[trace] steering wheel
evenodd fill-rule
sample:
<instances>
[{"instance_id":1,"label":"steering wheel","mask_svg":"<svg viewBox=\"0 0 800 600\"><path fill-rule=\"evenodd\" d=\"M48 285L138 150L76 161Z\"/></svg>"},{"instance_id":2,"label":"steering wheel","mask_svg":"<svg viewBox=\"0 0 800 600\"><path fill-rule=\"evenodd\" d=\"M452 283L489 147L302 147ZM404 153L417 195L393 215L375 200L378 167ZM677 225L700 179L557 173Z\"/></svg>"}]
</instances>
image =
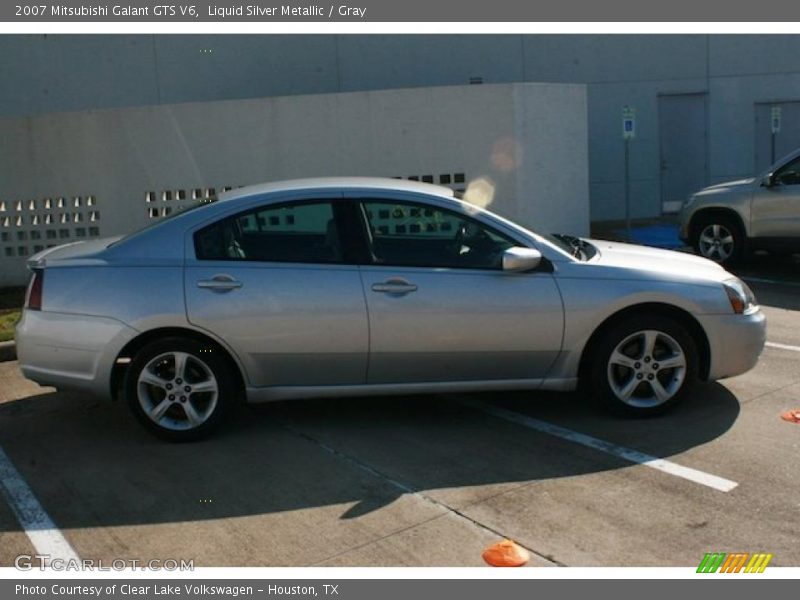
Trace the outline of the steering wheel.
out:
<instances>
[{"instance_id":1,"label":"steering wheel","mask_svg":"<svg viewBox=\"0 0 800 600\"><path fill-rule=\"evenodd\" d=\"M496 245L484 229L474 223L462 222L458 227L454 236L452 248L456 259L463 262L466 258L467 261L485 257L490 262L494 263L498 255ZM462 250L467 247L466 253Z\"/></svg>"}]
</instances>

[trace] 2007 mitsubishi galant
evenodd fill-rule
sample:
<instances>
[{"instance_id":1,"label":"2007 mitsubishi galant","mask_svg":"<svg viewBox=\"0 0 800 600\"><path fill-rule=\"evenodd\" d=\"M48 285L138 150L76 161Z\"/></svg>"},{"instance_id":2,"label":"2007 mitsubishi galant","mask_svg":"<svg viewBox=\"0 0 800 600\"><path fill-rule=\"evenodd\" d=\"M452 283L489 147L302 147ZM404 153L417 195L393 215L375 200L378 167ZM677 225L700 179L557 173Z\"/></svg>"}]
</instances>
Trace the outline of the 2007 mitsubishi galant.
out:
<instances>
[{"instance_id":1,"label":"2007 mitsubishi galant","mask_svg":"<svg viewBox=\"0 0 800 600\"><path fill-rule=\"evenodd\" d=\"M139 420L155 433L172 440L195 439L211 431L240 397L251 402L293 398L451 391L523 389L573 390L582 382L590 395L617 412L643 416L660 412L678 402L696 379L711 380L737 375L754 367L765 341L765 318L748 287L715 263L696 256L623 244L534 233L480 208L457 200L449 188L392 179L336 178L273 183L227 192L218 201L189 209L124 238L75 243L48 249L29 259L33 273L17 335L19 363L25 376L42 384L107 396L122 394Z\"/></svg>"}]
</instances>

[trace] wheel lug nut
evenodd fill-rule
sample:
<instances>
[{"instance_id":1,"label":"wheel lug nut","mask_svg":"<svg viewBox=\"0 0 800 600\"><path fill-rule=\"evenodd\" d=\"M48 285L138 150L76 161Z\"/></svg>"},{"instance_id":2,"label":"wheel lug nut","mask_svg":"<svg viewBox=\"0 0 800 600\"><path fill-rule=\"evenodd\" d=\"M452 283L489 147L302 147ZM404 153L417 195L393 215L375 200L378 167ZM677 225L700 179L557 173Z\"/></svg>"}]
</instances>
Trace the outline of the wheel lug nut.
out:
<instances>
[{"instance_id":1,"label":"wheel lug nut","mask_svg":"<svg viewBox=\"0 0 800 600\"><path fill-rule=\"evenodd\" d=\"M172 385L171 383L167 383L166 385L166 389L169 390L171 390L173 386Z\"/></svg>"},{"instance_id":2,"label":"wheel lug nut","mask_svg":"<svg viewBox=\"0 0 800 600\"><path fill-rule=\"evenodd\" d=\"M641 364L640 362L636 362L634 365L634 368L637 369L641 368Z\"/></svg>"},{"instance_id":3,"label":"wheel lug nut","mask_svg":"<svg viewBox=\"0 0 800 600\"><path fill-rule=\"evenodd\" d=\"M180 399L181 402L186 402L186 396L181 396Z\"/></svg>"},{"instance_id":4,"label":"wheel lug nut","mask_svg":"<svg viewBox=\"0 0 800 600\"><path fill-rule=\"evenodd\" d=\"M644 362L649 363L651 360L652 359L648 356L644 358Z\"/></svg>"},{"instance_id":5,"label":"wheel lug nut","mask_svg":"<svg viewBox=\"0 0 800 600\"><path fill-rule=\"evenodd\" d=\"M637 379L641 380L643 378L643 374L641 373L639 373L636 375Z\"/></svg>"},{"instance_id":6,"label":"wheel lug nut","mask_svg":"<svg viewBox=\"0 0 800 600\"><path fill-rule=\"evenodd\" d=\"M655 371L656 370L659 368L659 364L657 363L653 363L652 367Z\"/></svg>"},{"instance_id":7,"label":"wheel lug nut","mask_svg":"<svg viewBox=\"0 0 800 600\"><path fill-rule=\"evenodd\" d=\"M173 395L169 395L168 399L171 401L174 401L175 400L175 396Z\"/></svg>"},{"instance_id":8,"label":"wheel lug nut","mask_svg":"<svg viewBox=\"0 0 800 600\"><path fill-rule=\"evenodd\" d=\"M176 382L178 385L182 384L182 379L178 378L177 380L176 378Z\"/></svg>"},{"instance_id":9,"label":"wheel lug nut","mask_svg":"<svg viewBox=\"0 0 800 600\"><path fill-rule=\"evenodd\" d=\"M186 386L185 385L184 390L186 393L190 393L191 392L191 388L190 386Z\"/></svg>"},{"instance_id":10,"label":"wheel lug nut","mask_svg":"<svg viewBox=\"0 0 800 600\"><path fill-rule=\"evenodd\" d=\"M648 380L652 380L654 379L654 375L652 374L648 374Z\"/></svg>"}]
</instances>

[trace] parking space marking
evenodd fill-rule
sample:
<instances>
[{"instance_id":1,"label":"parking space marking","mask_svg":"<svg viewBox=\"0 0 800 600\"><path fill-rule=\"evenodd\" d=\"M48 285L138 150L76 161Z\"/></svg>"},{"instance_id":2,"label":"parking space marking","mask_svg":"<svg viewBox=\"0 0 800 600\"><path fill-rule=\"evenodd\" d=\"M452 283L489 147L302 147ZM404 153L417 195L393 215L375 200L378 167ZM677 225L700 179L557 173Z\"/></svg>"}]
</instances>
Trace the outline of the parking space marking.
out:
<instances>
[{"instance_id":1,"label":"parking space marking","mask_svg":"<svg viewBox=\"0 0 800 600\"><path fill-rule=\"evenodd\" d=\"M722 492L728 492L739 486L736 482L644 453L609 442L513 411L477 401L463 399L461 403L496 417L572 442L645 466L703 485Z\"/></svg>"},{"instance_id":2,"label":"parking space marking","mask_svg":"<svg viewBox=\"0 0 800 600\"><path fill-rule=\"evenodd\" d=\"M38 501L28 485L14 466L4 450L0 446L0 493L6 500L36 551L40 555L48 556L50 562L54 559L60 559L64 561L80 561L78 555L63 535L56 527L52 520Z\"/></svg>"},{"instance_id":3,"label":"parking space marking","mask_svg":"<svg viewBox=\"0 0 800 600\"><path fill-rule=\"evenodd\" d=\"M780 349L793 351L800 352L800 346L790 345L767 341L764 346Z\"/></svg>"}]
</instances>

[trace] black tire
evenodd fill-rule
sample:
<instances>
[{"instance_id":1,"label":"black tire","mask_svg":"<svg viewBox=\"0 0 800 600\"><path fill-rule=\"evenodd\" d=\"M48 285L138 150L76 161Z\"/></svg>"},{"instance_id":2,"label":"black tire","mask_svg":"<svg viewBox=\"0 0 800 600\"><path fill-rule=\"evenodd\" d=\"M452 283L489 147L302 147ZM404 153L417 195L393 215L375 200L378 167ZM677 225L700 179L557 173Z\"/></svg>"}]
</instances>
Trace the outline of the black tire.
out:
<instances>
[{"instance_id":1,"label":"black tire","mask_svg":"<svg viewBox=\"0 0 800 600\"><path fill-rule=\"evenodd\" d=\"M236 399L237 389L229 363L216 347L190 338L171 337L149 343L136 354L127 370L124 383L125 396L132 413L146 429L160 438L174 442L194 441L209 436L223 421ZM185 378L175 373L176 361L178 356L185 357ZM159 384L140 383L140 377L146 368ZM192 385L200 390L216 386L216 392L192 390ZM145 407L160 415L151 417ZM165 402L166 410L155 410ZM189 418L190 410L197 424Z\"/></svg>"},{"instance_id":2,"label":"black tire","mask_svg":"<svg viewBox=\"0 0 800 600\"><path fill-rule=\"evenodd\" d=\"M696 343L684 325L670 317L658 315L637 315L620 319L608 325L589 349L590 359L587 380L590 396L598 405L619 415L639 417L646 417L664 413L672 408L685 398L687 391L696 383L698 376L698 352ZM665 365L678 359L672 344L677 344L686 365L674 367L663 366L657 361L664 361ZM646 332L656 332L655 351L648 355L643 345L648 338ZM619 361L614 351L624 348L624 359L629 359L632 364L626 367L612 362L612 354ZM625 391L627 385L634 386L628 401L623 400L612 387L612 379L616 384L617 390ZM671 394L666 400L657 397L655 384L660 384L662 390Z\"/></svg>"},{"instance_id":3,"label":"black tire","mask_svg":"<svg viewBox=\"0 0 800 600\"><path fill-rule=\"evenodd\" d=\"M723 214L711 215L700 215L692 226L692 233L691 244L694 250L698 255L728 267L741 263L746 254L746 237L736 217ZM727 242L722 242L728 239L732 240L729 247Z\"/></svg>"}]
</instances>

